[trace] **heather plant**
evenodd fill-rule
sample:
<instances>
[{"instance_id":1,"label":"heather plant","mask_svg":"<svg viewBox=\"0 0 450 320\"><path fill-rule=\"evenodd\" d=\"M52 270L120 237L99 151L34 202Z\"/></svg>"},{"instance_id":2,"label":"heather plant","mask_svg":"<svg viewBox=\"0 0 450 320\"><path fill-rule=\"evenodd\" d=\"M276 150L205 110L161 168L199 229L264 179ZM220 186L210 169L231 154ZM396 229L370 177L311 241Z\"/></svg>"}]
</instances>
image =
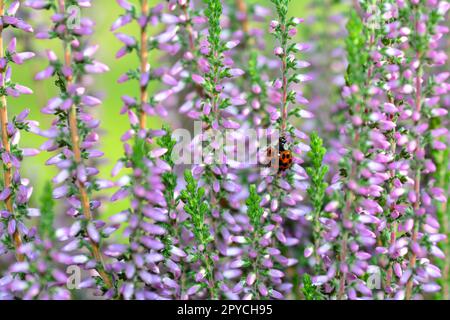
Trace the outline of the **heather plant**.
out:
<instances>
[{"instance_id":1,"label":"heather plant","mask_svg":"<svg viewBox=\"0 0 450 320\"><path fill-rule=\"evenodd\" d=\"M434 279L441 277L441 271L433 263L433 256L438 259L445 258L442 252L437 248L437 244L446 238L446 234L440 234L440 227L435 215L435 202L447 202L443 189L435 185L435 179L428 176L436 170L431 154L433 150L443 150L447 148L446 144L437 138L447 131L438 127L430 128L429 119L439 119L445 117L449 111L439 107L440 97L444 92L439 89L440 84L430 69L445 63L447 57L445 53L434 49L438 40L447 32L448 28L441 28L440 24L449 8L448 3L434 1L424 4L414 1L410 5L401 5L399 9L400 21L412 32L404 48L405 56L409 58L407 63L402 70L411 72L411 77L404 78L403 94L412 112L411 119L413 123L410 132L412 145L410 151L413 155L411 163L412 176L414 180L413 189L409 194L409 199L413 204L413 227L410 245L408 271L403 278L406 283L405 298L410 299L420 292L429 293L439 291L440 287L435 283Z\"/></svg>"},{"instance_id":2,"label":"heather plant","mask_svg":"<svg viewBox=\"0 0 450 320\"><path fill-rule=\"evenodd\" d=\"M196 69L200 74L193 73L191 77L201 91L199 103L201 111L199 118L202 122L202 132L193 139L198 142L193 148L203 148L201 164L195 164L192 171L196 179L200 181L210 201L210 213L208 220L211 227L210 231L213 235L214 245L218 261L213 272L218 286L222 292L215 293L217 297L225 296L232 298L234 282L243 272L232 264L230 253L233 246L240 246L242 228L237 221L235 215L240 206L238 197L243 188L238 181L238 175L239 167L231 165L235 158L236 150L226 150L223 146L227 138L226 131L239 129L241 125L238 121L238 108L246 103L244 98L233 96L233 91L236 85L236 79L245 73L240 69L234 67L234 62L230 57L239 42L234 40L226 41L222 38L223 32L221 21L224 6L220 1L205 1L204 16L208 18L204 37L200 38L196 55L199 59L199 65Z\"/></svg>"},{"instance_id":3,"label":"heather plant","mask_svg":"<svg viewBox=\"0 0 450 320\"><path fill-rule=\"evenodd\" d=\"M436 262L442 273L442 278L437 280L442 289L434 295L435 299L449 299L449 273L450 267L448 238L449 236L449 208L446 201L440 202L435 200L437 210L436 214L440 227L440 232L446 236L445 240L439 243L439 247L442 251L440 255L442 259L438 259ZM435 185L442 189L448 200L449 190L449 155L448 148L441 150L433 150L432 155L436 170L434 176L436 180ZM443 95L440 100L441 107L448 110L449 102L448 95L444 94L445 90L442 89L444 79L448 79L448 74L446 71L446 64L433 67L433 73L435 76L436 82L440 84L437 91L440 91ZM448 130L449 118L448 113L446 117L432 118L429 125L432 129L441 127L439 131L443 135L437 138L448 146L449 140ZM435 50L440 50L443 52L448 52L448 43L443 35L437 38Z\"/></svg>"},{"instance_id":4,"label":"heather plant","mask_svg":"<svg viewBox=\"0 0 450 320\"><path fill-rule=\"evenodd\" d=\"M221 134L227 129L239 129L240 125L232 119L233 114L230 108L233 104L233 99L226 96L224 80L242 75L243 71L239 69L232 69L230 63L224 60L226 51L233 49L236 44L235 42L230 42L224 43L221 39L222 27L221 29L220 20L223 10L221 2L216 0L206 1L206 7L204 13L208 18L208 34L207 38L201 40L200 54L206 59L202 75L192 74L192 80L202 87L204 96L201 103L202 104L203 112L201 119L204 124L205 134L202 136L208 136L208 130L212 130L212 135ZM227 170L225 165L221 167L212 164L227 164L227 154L221 154L213 147L212 153L204 155L206 164L205 172L202 174L207 184L213 186L211 195L214 208L217 212L217 205L224 196L224 191L236 192L233 187L234 183L221 178L220 170L224 175ZM234 101L239 105L243 103L239 101Z\"/></svg>"},{"instance_id":5,"label":"heather plant","mask_svg":"<svg viewBox=\"0 0 450 320\"><path fill-rule=\"evenodd\" d=\"M35 122L27 120L29 110L25 110L11 119L8 113L8 97L18 97L23 94L31 94L32 90L12 81L12 64L20 65L35 55L31 52L17 52L17 38L12 38L8 46L4 48L5 36L5 31L8 27L27 32L33 32L32 26L15 17L21 3L15 0L7 9L5 2L1 0L0 5L1 24L0 29L1 93L1 107L0 111L1 129L1 155L3 166L0 198L3 203L1 217L1 238L0 250L2 254L10 252L15 256L15 262L9 271L14 272L26 271L27 267L26 258L23 251L23 243L32 240L35 230L28 230L24 223L26 219L36 215L37 211L27 206L33 190L27 181L22 179L20 173L21 163L24 156L36 154L36 150L26 150L19 147L20 131L29 131L29 125L36 125ZM2 285L0 297L8 297L8 292L14 285L14 275L2 279L6 284Z\"/></svg>"},{"instance_id":6,"label":"heather plant","mask_svg":"<svg viewBox=\"0 0 450 320\"><path fill-rule=\"evenodd\" d=\"M55 260L64 265L77 265L87 270L93 269L97 272L96 283L90 283L107 292L110 297L115 293L114 280L107 267L102 250L102 241L115 230L116 226L106 227L104 222L94 219L95 210L101 206L101 202L93 198L93 192L113 186L110 182L94 178L100 170L90 166L89 161L101 157L104 153L94 148L100 137L95 131L100 122L87 112L88 108L97 106L102 102L96 97L89 95L82 83L86 75L102 73L108 71L108 67L92 58L99 46L87 44L83 37L92 34L94 22L87 18L81 19L79 25L73 25L74 16L78 11L65 10L75 5L87 8L91 5L90 1L70 1L60 0L56 3L52 1L27 1L27 5L33 9L53 11L52 20L54 24L46 31L38 32L37 39L59 39L63 48L63 56L60 60L52 50L47 50L48 67L36 75L36 81L55 77L55 83L59 90L58 96L52 98L41 111L46 114L52 114L55 118L50 129L35 132L49 139L41 147L41 150L58 152L47 161L46 165L54 165L60 170L53 180L54 184L53 195L54 199L63 199L66 207L66 214L73 219L69 227L60 228L57 233L59 240L70 244L65 246L67 252L73 252L73 255L64 253L54 256ZM93 277L87 280L93 282Z\"/></svg>"},{"instance_id":7,"label":"heather plant","mask_svg":"<svg viewBox=\"0 0 450 320\"><path fill-rule=\"evenodd\" d=\"M326 182L326 176L329 170L327 166L323 164L326 150L323 146L323 142L317 133L312 133L310 139L310 146L311 150L308 154L311 164L306 170L310 179L310 184L307 190L313 208L312 213L313 221L312 219L313 231L313 248L308 248L304 255L309 256L313 251L315 255L315 259L314 263L316 272L320 272L322 262L319 253L319 251L323 229L322 228L321 219L323 219L323 212L325 201L325 195L328 184Z\"/></svg>"},{"instance_id":8,"label":"heather plant","mask_svg":"<svg viewBox=\"0 0 450 320\"><path fill-rule=\"evenodd\" d=\"M273 271L271 277L273 289L269 291L272 297L279 299L284 297L283 293L288 294L292 289L293 284L287 279L283 280L289 268L293 267L297 262L295 250L286 256L282 253L290 250L281 250L282 247L294 247L299 244L298 240L304 233L302 217L306 214L306 209L300 205L305 189L301 182L306 178L306 173L302 167L302 154L310 149L303 141L307 139L307 135L293 125L290 118L310 118L312 114L298 106L306 101L300 92L295 92L300 88L296 85L309 80L309 76L299 73L307 64L297 59L296 54L307 49L307 45L296 43L294 39L298 25L303 21L295 17L288 18L288 8L290 1L272 1L277 15L277 20L272 20L270 24L270 31L276 39L277 44L272 52L279 60L279 71L272 85L276 97L273 101L276 107L270 113L271 127L277 131L275 150L270 151L277 157L278 151L284 149L289 153L285 156L294 158L286 170L281 167L283 158L275 159L275 170L272 174L262 173L263 179L258 191L266 193L261 204L269 207L271 213L272 231L265 236L271 236L270 242L277 248L272 254Z\"/></svg>"},{"instance_id":9,"label":"heather plant","mask_svg":"<svg viewBox=\"0 0 450 320\"><path fill-rule=\"evenodd\" d=\"M253 298L257 299L260 295L258 289L268 285L264 285L264 268L261 262L261 257L263 257L267 251L266 250L261 242L264 228L264 224L262 221L264 213L264 209L260 207L261 198L257 193L255 185L250 185L250 195L246 202L247 208L247 213L249 217L252 228L251 232L247 240L248 243L251 243L249 250L248 260L241 262L252 267L252 270L248 274L245 280L245 284L251 288L247 294L248 296L243 298ZM267 221L266 216L263 220ZM266 270L266 276L269 274ZM255 261L252 263L253 258Z\"/></svg>"},{"instance_id":10,"label":"heather plant","mask_svg":"<svg viewBox=\"0 0 450 320\"><path fill-rule=\"evenodd\" d=\"M271 76L270 72L275 70L277 66L267 45L265 31L271 15L272 14L270 9L259 4L248 4L244 1L238 0L230 1L230 5L226 7L227 11L225 14L229 17L225 27L230 34L231 41L236 42L236 48L233 52L232 58L238 68L244 71L243 76L234 81L237 85L235 96L242 95L247 95L248 106L244 105L240 117L244 121L244 127L249 122L257 127L263 128L268 126L267 112L260 107L267 104L265 102L268 97L268 92L267 84ZM231 4L235 2L235 7Z\"/></svg>"},{"instance_id":11,"label":"heather plant","mask_svg":"<svg viewBox=\"0 0 450 320\"><path fill-rule=\"evenodd\" d=\"M370 133L374 152L372 158L373 163L377 163L379 168L370 169L378 175L370 180L386 191L377 200L383 211L387 214L378 228L379 233L375 252L381 256L379 262L383 267L387 262L387 270L382 283L386 295L390 297L394 294L401 294L401 290L396 285L392 285L393 279L395 277L404 255L404 249L396 243L399 231L404 227L409 228L410 222L409 217L403 214L406 190L408 189L408 153L402 142L398 143L400 139L405 139L404 135L407 130L407 124L404 120L404 108L402 101L396 95L392 85L398 78L398 71L403 61L403 57L401 53L395 50L395 44L400 36L396 20L398 16L395 7L388 6L379 8L387 18L382 21L387 27L378 31L381 44L379 50L371 54L375 61L374 76L378 80L375 91L378 99L383 98L385 103L379 105L374 99L372 105L374 122L376 122L376 129ZM382 293L377 298L383 298ZM379 270L377 275L381 275Z\"/></svg>"},{"instance_id":12,"label":"heather plant","mask_svg":"<svg viewBox=\"0 0 450 320\"><path fill-rule=\"evenodd\" d=\"M97 18L91 9L97 2L86 0L47 0L7 1L0 0L0 100L2 178L0 182L0 299L61 299L97 298L115 300L268 300L291 299L318 300L375 300L449 299L449 164L447 38L448 28L444 23L450 4L439 0L316 1L304 6L306 21L296 16L297 1L277 0L262 2L239 0L117 0L119 16L111 20L109 31L121 46L115 55L114 71L126 66L116 82L117 88L128 88L116 96L110 87L104 94L116 97L103 114L93 110L102 104L93 75L109 72L109 67L94 58L98 50L111 56L106 43L91 44ZM43 54L49 64L34 76L42 88L49 84L53 96L41 110L45 125L28 119L29 110L17 111L14 99L38 91L40 96L48 94L34 83L26 87L15 82L12 73L23 72L23 65L41 46L46 39L60 48L48 48ZM104 135L117 128L101 127L100 119L113 114L127 125L119 140L122 154L116 157L110 176L115 182L103 178L104 153L98 149ZM39 200L34 197L35 180L21 177L29 162L25 157L51 152L44 165L55 167L55 176L41 189ZM21 136L33 134L45 139L39 148L22 148ZM50 16L49 26L37 26L34 40L31 19ZM163 119L164 125L155 125L154 119Z\"/></svg>"},{"instance_id":13,"label":"heather plant","mask_svg":"<svg viewBox=\"0 0 450 320\"><path fill-rule=\"evenodd\" d=\"M164 5L149 8L148 1L141 1L139 13L135 6L125 1L118 1L119 5L127 11L112 25L112 32L131 22L136 22L140 28L140 40L122 33L116 33L116 37L125 45L117 52L116 58L122 58L127 54L135 52L140 60L140 69L132 69L120 77L119 83L132 80L138 80L140 94L138 99L128 96L121 97L124 103L121 113L127 114L130 122L130 128L122 137L126 156L119 160L113 171L115 177L123 167L132 169L132 174L128 181L113 195L112 200L116 201L131 195L131 208L112 217L119 222L129 222L125 232L129 235L130 241L129 247L113 245L117 250L120 259L115 265L115 270L124 281L119 293L126 299L182 298L183 288L178 282L183 272L180 265L181 260L187 255L179 245L180 236L177 232L181 230L177 225L179 221L175 192L177 177L173 171L174 163L171 157L175 142L172 141L169 126L162 130L148 130L147 125L147 117L157 113L164 114L164 106L161 102L168 98L172 89L179 82L170 73L170 69L161 67L152 71L148 58L151 51L160 50L165 52L164 46L169 44L176 35L174 27L170 25L159 36L151 37L147 34L148 23L156 24L161 21ZM158 98L163 93L148 94L150 81L170 86L164 94L164 99Z\"/></svg>"},{"instance_id":14,"label":"heather plant","mask_svg":"<svg viewBox=\"0 0 450 320\"><path fill-rule=\"evenodd\" d=\"M4 48L4 32L8 27L18 29L25 32L33 32L32 27L25 22L15 17L20 5L20 1L15 1L6 9L4 0L0 4L0 13L2 19L0 39L1 83L1 130L2 136L1 153L3 168L2 190L0 194L0 198L4 203L2 214L2 229L8 233L2 239L2 251L11 249L19 263L25 260L19 250L22 245L23 237L28 236L22 221L28 217L28 203L33 187L23 182L19 172L23 156L36 154L36 150L24 150L18 146L20 139L20 131L30 131L30 125L37 125L27 119L30 110L25 110L9 119L8 112L8 97L18 97L24 94L32 94L32 90L12 81L12 64L21 65L36 54L29 52L17 52L17 38L12 38L8 46ZM26 232L22 235L20 229Z\"/></svg>"},{"instance_id":15,"label":"heather plant","mask_svg":"<svg viewBox=\"0 0 450 320\"><path fill-rule=\"evenodd\" d=\"M437 203L437 216L440 226L441 233L446 235L446 239L439 246L443 253L440 257L445 257L437 262L442 271L442 279L438 279L438 282L441 287L441 291L435 294L435 299L449 299L449 272L450 268L449 249L449 208L446 201ZM448 200L449 190L449 154L448 149L442 150L434 150L432 153L434 162L436 166L436 185L442 189ZM443 95L441 98L441 107L448 110L449 104L449 95L444 93L443 87L445 79L448 79L449 74L445 71L448 63L437 66L433 71L439 84L438 89ZM440 127L448 127L449 123L449 114L445 117L435 118L430 121L431 128ZM448 43L445 36L439 35L437 38L435 50L441 50L441 52L448 52ZM448 130L440 128L442 133L447 133L438 138L448 146L449 140ZM442 9L445 9L445 4L442 4ZM445 31L445 28L440 27L438 28ZM441 14L445 11L441 10Z\"/></svg>"},{"instance_id":16,"label":"heather plant","mask_svg":"<svg viewBox=\"0 0 450 320\"><path fill-rule=\"evenodd\" d=\"M439 247L442 252L441 254L441 258L438 262L438 266L442 271L442 279L439 279L439 285L441 286L442 290L436 294L436 299L449 299L449 279L448 271L450 267L448 259L449 247L448 241L449 233L448 221L449 209L447 202L441 202L437 204L437 216L441 229L440 228L442 234L446 235L447 239L445 241L441 242ZM449 158L449 153L447 149L443 151L434 151L434 159L437 169L436 181L436 185L441 187L446 195L449 195L450 176L448 168L449 168L448 160Z\"/></svg>"},{"instance_id":17,"label":"heather plant","mask_svg":"<svg viewBox=\"0 0 450 320\"><path fill-rule=\"evenodd\" d=\"M251 226L246 241L249 245L247 257L237 261L237 263L241 263L248 267L245 279L241 284L244 288L244 300L249 299L255 299L257 300L271 298L280 299L282 296L281 292L277 291L274 286L276 280L284 276L283 272L279 270L267 256L269 255L280 256L280 250L272 245L274 244L270 241L269 234L264 232L272 228L269 211L260 207L261 198L257 193L256 186L251 185L248 199L246 200L247 210Z\"/></svg>"},{"instance_id":18,"label":"heather plant","mask_svg":"<svg viewBox=\"0 0 450 320\"><path fill-rule=\"evenodd\" d=\"M35 56L33 52L17 52L17 38L12 37L6 51L3 45L5 33L8 27L31 33L33 32L32 27L24 21L16 17L20 4L19 0L11 2L9 8L5 9L5 1L0 1L0 13L2 20L0 39L2 92L1 118L2 132L2 144L1 153L3 164L3 174L1 198L4 204L1 215L2 223L1 252L8 251L15 256L15 260L1 277L0 294L1 299L12 299L16 298L27 299L70 299L69 291L58 286L65 283L67 277L52 260L54 254L59 253L53 249L53 223L51 201L46 197L44 201L44 206L40 209L32 208L29 203L33 191L33 187L28 179L22 178L20 172L24 157L37 155L40 150L21 148L19 144L22 132L35 132L39 130L37 121L27 120L30 110L26 109L19 113L8 117L8 97L18 97L23 94L32 94L32 90L12 81L12 71L11 64L21 65L27 60ZM30 222L39 216L38 227L30 226Z\"/></svg>"},{"instance_id":19,"label":"heather plant","mask_svg":"<svg viewBox=\"0 0 450 320\"><path fill-rule=\"evenodd\" d=\"M376 216L384 211L379 202L383 188L378 185L386 180L381 174L384 169L384 163L391 161L383 152L389 145L383 136L383 132L390 131L388 124L396 125L381 118L382 129L378 130L376 122L372 124L372 119L376 120L376 113L371 114L377 106L378 101L374 99L376 82L376 63L370 54L376 54L381 35L375 27L369 23L371 15L361 18L356 11L353 11L348 21L347 55L349 65L347 71L343 95L348 107L347 117L349 125L340 130L349 136L341 143L348 148L341 163L338 181L334 177L332 189L344 191L344 197L338 196L324 207L330 218L323 221L328 234L323 238L327 241L321 245L319 254L326 256L326 275L321 275L316 278L317 284L324 285L324 289L328 294L335 295L338 299L349 298L356 298L359 293L364 297L372 297L372 292L365 280L373 271L370 263L371 253L377 241L377 233L383 230L384 226ZM369 141L374 140L372 149ZM372 155L376 156L374 160L370 159ZM333 263L334 258L339 262ZM340 221L336 219L340 215ZM333 248L333 244L339 248ZM378 147L381 152L377 152Z\"/></svg>"},{"instance_id":20,"label":"heather plant","mask_svg":"<svg viewBox=\"0 0 450 320\"><path fill-rule=\"evenodd\" d=\"M405 91L410 93L414 90L412 85L402 85L400 73L409 60L405 59L402 44L413 29L405 27L397 20L407 12L398 13L398 6L387 2L380 5L375 11L381 14L376 17L370 15L360 18L356 12L350 18L348 25L349 34L347 42L349 65L343 94L349 106L349 118L354 127L346 129L352 143L348 158L342 164L340 175L348 188L345 192L347 199L343 206L343 226L344 230L339 251L340 283L335 285L339 288L337 298L343 298L346 293L352 298L358 295L382 299L393 296L398 299L406 297L410 300L413 281L411 275L416 267L416 255L414 251L420 250L417 241L418 231L414 232L413 228L422 228L415 221L414 215L424 216L418 204L408 205L407 195L411 204L410 196L421 193L414 168L417 160L414 151L418 145L416 139L411 135L411 125L409 120L414 114L413 102L404 98ZM437 268L427 260L423 251L423 269L419 269L422 284L425 292L436 288L432 279L440 274ZM326 206L325 210L334 213L339 206L339 201L332 201ZM361 2L363 10L369 11L370 3ZM437 225L430 212L427 222ZM333 284L326 284L326 289L333 294ZM361 53L361 47L369 47L367 55ZM429 244L436 253L436 242L432 240ZM421 88L416 86L416 99L420 95ZM383 286L385 293L375 293ZM425 232L434 233L431 228L425 228ZM428 235L439 242L439 236ZM319 276L320 280L326 282L327 277ZM352 230L358 230L359 235L353 234ZM412 239L406 234L412 231ZM387 272L381 271L387 264ZM360 214L354 217L354 210ZM432 164L428 162L428 168L432 168ZM341 185L335 184L340 191Z\"/></svg>"},{"instance_id":21,"label":"heather plant","mask_svg":"<svg viewBox=\"0 0 450 320\"><path fill-rule=\"evenodd\" d=\"M186 226L194 235L194 239L193 244L186 249L189 255L187 259L189 263L199 263L198 271L195 275L194 281L195 285L189 287L186 293L187 297L197 294L201 290L206 288L210 299L218 299L218 284L215 278L215 266L218 256L214 249L213 245L214 239L210 233L206 218L211 215L211 209L205 198L205 189L199 188L190 170L185 172L186 189L181 192L180 197L184 204L184 210L189 215L190 219L186 221Z\"/></svg>"},{"instance_id":22,"label":"heather plant","mask_svg":"<svg viewBox=\"0 0 450 320\"><path fill-rule=\"evenodd\" d=\"M410 158L406 135L408 131L407 112L401 97L396 94L397 83L399 76L399 71L404 61L404 55L395 48L404 31L398 23L398 13L395 6L385 6L378 9L385 19L379 21L387 26L376 32L380 40L380 48L371 54L375 64L373 71L376 80L373 95L378 99L384 99L378 103L376 99L371 99L372 117L372 122L377 125L371 133L372 147L373 152L369 164L376 164L370 170L376 174L369 180L378 186L379 190L385 191L376 199L380 206L378 210L382 210L385 214L382 220L377 222L377 246L374 251L378 256L378 264L382 267L387 266L386 274L382 274L379 266L372 267L378 277L383 278L379 285L384 288L384 293L378 292L375 296L380 299L397 295L401 296L404 292L401 285L396 284L397 277L401 277L401 269L406 251L403 244L406 240L400 233L411 229L411 218L408 213L410 212L405 203L407 191L410 187L410 175L408 171Z\"/></svg>"}]
</instances>

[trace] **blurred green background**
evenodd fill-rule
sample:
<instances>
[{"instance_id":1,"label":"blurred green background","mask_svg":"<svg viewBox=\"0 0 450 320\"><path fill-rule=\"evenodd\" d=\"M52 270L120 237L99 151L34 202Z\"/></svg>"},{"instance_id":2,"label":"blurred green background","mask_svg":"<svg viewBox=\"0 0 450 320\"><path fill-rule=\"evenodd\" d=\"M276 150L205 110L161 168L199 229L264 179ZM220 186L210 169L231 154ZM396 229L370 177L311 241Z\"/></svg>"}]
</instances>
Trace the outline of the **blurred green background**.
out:
<instances>
[{"instance_id":1,"label":"blurred green background","mask_svg":"<svg viewBox=\"0 0 450 320\"><path fill-rule=\"evenodd\" d=\"M124 84L117 84L117 78L130 68L135 68L139 63L135 55L129 55L119 60L115 60L115 55L121 44L110 31L110 26L123 11L114 0L94 0L92 9L83 9L82 15L89 15L96 23L95 34L91 39L91 43L101 45L96 58L111 67L108 73L94 76L93 93L104 98L102 106L95 109L96 115L101 121L100 132L102 136L100 148L105 154L101 168L101 177L109 178L111 169L124 152L119 138L128 128L128 120L126 116L121 116L119 112L122 105L120 97L125 94L132 96L138 96L138 87L135 81ZM41 114L40 110L56 92L53 79L37 82L33 80L34 75L46 67L47 63L43 55L46 49L51 49L60 54L62 45L56 40L33 40L32 37L19 39L21 47L25 44L25 49L32 50L39 55L23 65L14 67L13 80L34 89L34 95L8 99L10 117L26 108L31 109L30 119L39 121L42 128L48 129L53 116ZM54 176L56 168L45 166L45 162L51 155L45 152L36 157L25 159L22 176L30 179L34 188L34 193L31 204L36 206L41 195L44 184ZM42 11L32 13L29 21L37 31L43 26L49 25L49 14ZM309 14L306 9L310 1L318 0L294 0L291 5L291 14L300 17L305 17ZM38 147L46 140L31 134L25 133L21 141L21 147ZM109 215L116 213L121 210L122 204L109 204L105 202L102 209ZM119 31L138 36L139 30L135 25L129 25ZM161 119L151 119L150 126L155 127L161 127ZM266 6L271 7L270 0L252 1ZM152 65L158 62L157 57L152 57ZM160 1L152 0L150 4L154 5ZM156 34L157 30L151 29L152 34ZM139 0L129 1L138 4ZM27 7L24 12L29 12Z\"/></svg>"}]
</instances>

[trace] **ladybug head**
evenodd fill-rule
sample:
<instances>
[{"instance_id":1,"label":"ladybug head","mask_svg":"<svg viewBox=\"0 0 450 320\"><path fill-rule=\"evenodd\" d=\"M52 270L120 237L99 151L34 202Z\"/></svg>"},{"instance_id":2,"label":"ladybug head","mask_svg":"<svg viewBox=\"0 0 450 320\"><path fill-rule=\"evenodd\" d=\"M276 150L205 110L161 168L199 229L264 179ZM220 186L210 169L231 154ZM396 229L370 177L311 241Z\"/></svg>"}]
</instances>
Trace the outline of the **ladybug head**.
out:
<instances>
[{"instance_id":1,"label":"ladybug head","mask_svg":"<svg viewBox=\"0 0 450 320\"><path fill-rule=\"evenodd\" d=\"M286 150L286 148L287 140L285 136L281 136L283 137L280 137L279 142L279 147L280 151L282 151Z\"/></svg>"}]
</instances>

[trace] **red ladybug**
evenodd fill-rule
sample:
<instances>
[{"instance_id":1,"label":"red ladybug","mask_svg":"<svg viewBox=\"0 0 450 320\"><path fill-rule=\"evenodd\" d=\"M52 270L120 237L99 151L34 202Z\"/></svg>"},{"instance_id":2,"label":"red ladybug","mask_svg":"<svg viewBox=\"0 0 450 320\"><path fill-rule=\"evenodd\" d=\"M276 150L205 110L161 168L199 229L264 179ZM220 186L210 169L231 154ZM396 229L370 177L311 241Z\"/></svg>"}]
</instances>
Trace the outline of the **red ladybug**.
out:
<instances>
[{"instance_id":1,"label":"red ladybug","mask_svg":"<svg viewBox=\"0 0 450 320\"><path fill-rule=\"evenodd\" d=\"M279 147L278 154L276 154L276 150L270 146L267 150L267 158L270 159L268 166L272 166L276 169L277 167L279 173L284 172L288 170L292 167L293 163L293 159L292 152L286 148L287 141L285 137L281 137L279 141Z\"/></svg>"},{"instance_id":2,"label":"red ladybug","mask_svg":"<svg viewBox=\"0 0 450 320\"><path fill-rule=\"evenodd\" d=\"M293 163L293 159L292 152L286 148L286 144L287 142L285 137L281 137L279 143L279 172L283 172L288 170L292 167Z\"/></svg>"}]
</instances>

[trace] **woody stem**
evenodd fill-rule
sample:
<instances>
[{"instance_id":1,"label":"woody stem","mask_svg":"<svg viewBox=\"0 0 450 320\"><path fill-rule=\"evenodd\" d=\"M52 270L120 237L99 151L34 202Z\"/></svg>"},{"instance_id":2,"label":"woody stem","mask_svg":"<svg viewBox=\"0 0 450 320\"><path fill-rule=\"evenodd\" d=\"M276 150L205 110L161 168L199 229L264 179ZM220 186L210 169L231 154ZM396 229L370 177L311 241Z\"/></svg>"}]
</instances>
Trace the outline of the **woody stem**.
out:
<instances>
[{"instance_id":1,"label":"woody stem","mask_svg":"<svg viewBox=\"0 0 450 320\"><path fill-rule=\"evenodd\" d=\"M141 73L147 72L148 58L147 28L147 21L141 25L141 44L140 53ZM143 108L144 104L147 103L148 98L148 94L147 89L148 84L142 84L140 88L140 95L141 109L139 115L139 121L141 129L145 129L147 125L147 116ZM141 0L141 4L142 16L148 17L149 9L148 0Z\"/></svg>"},{"instance_id":2,"label":"woody stem","mask_svg":"<svg viewBox=\"0 0 450 320\"><path fill-rule=\"evenodd\" d=\"M80 146L80 138L78 130L77 111L77 106L73 103L68 113L69 123L69 127L71 139L72 149L74 156L74 160L77 166L79 165L83 165L83 161ZM105 272L105 265L99 245L94 240L90 239L92 254L99 267L97 271L108 288L113 288L112 278ZM84 216L87 221L92 221L93 218L90 206L90 201L86 186L83 182L77 179L76 183L79 191L81 204ZM72 58L70 48L66 41L64 41L64 60L66 67L70 67L72 63ZM65 0L59 0L59 8L61 13L65 13ZM70 86L74 81L72 76L68 75L66 78L67 86Z\"/></svg>"},{"instance_id":3,"label":"woody stem","mask_svg":"<svg viewBox=\"0 0 450 320\"><path fill-rule=\"evenodd\" d=\"M1 97L0 105L1 103L0 109L1 131L3 148L5 152L9 154L11 150L9 138L7 130L8 120L7 100L5 93ZM12 236L15 249L16 253L16 258L19 262L24 261L24 256L18 252L22 244L22 239L17 227L16 228ZM12 167L11 163L6 163L8 164L3 164L4 170L4 188L10 188L12 184ZM6 207L10 214L14 215L14 208L12 194L5 199L5 203ZM3 31L3 25L0 25L0 59L4 59ZM3 89L5 86L5 69L0 70L1 74L2 81L0 85ZM4 16L4 0L0 0L0 16Z\"/></svg>"}]
</instances>

